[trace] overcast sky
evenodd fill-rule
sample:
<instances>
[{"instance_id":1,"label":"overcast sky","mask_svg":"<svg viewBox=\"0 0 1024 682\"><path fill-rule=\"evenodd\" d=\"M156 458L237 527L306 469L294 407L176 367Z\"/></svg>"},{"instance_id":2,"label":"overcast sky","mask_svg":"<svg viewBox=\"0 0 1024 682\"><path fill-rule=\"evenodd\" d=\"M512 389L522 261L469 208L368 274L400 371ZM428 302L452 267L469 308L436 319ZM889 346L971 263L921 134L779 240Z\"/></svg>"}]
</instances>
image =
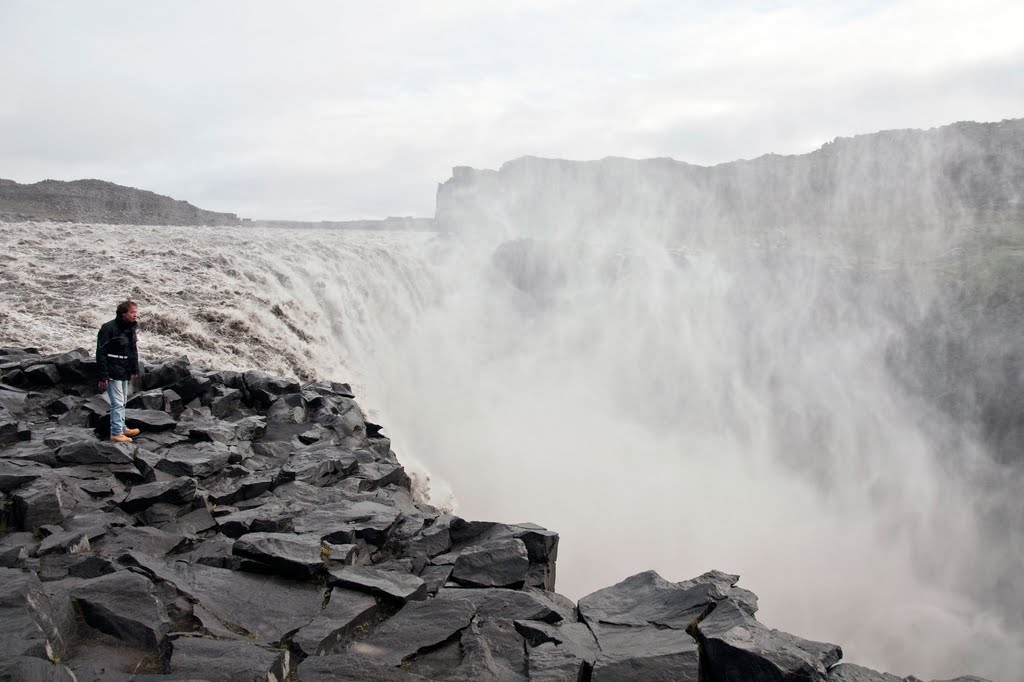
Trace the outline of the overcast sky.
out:
<instances>
[{"instance_id":1,"label":"overcast sky","mask_svg":"<svg viewBox=\"0 0 1024 682\"><path fill-rule=\"evenodd\" d=\"M706 165L769 153L805 153L834 138L892 128L927 128L962 120L993 121L1024 116L1024 4L1018 0L896 0L892 2L701 2L681 0L402 0L307 2L176 0L71 1L0 0L0 176L24 182L95 177L171 195L203 207L256 218L335 219L433 214L435 191L457 164L491 169L523 154L576 159L669 157Z\"/></svg>"}]
</instances>

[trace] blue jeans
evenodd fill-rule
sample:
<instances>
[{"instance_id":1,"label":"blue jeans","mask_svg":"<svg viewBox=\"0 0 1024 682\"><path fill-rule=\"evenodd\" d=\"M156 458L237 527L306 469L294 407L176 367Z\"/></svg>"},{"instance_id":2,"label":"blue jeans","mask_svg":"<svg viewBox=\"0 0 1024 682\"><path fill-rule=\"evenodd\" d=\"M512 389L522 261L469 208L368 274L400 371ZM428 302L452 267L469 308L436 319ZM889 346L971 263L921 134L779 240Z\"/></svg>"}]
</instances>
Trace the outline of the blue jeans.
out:
<instances>
[{"instance_id":1,"label":"blue jeans","mask_svg":"<svg viewBox=\"0 0 1024 682\"><path fill-rule=\"evenodd\" d=\"M128 381L109 379L107 383L107 392L110 402L110 410L111 436L122 434L125 428L125 405L128 393Z\"/></svg>"}]
</instances>

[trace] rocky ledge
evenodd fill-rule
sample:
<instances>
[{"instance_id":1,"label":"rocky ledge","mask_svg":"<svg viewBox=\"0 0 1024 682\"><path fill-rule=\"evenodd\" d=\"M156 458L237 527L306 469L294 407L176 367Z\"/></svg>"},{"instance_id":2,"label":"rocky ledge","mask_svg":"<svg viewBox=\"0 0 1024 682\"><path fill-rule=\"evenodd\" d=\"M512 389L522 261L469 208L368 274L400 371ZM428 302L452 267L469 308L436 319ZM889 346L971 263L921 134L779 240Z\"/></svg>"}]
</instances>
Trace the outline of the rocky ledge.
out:
<instances>
[{"instance_id":1,"label":"rocky ledge","mask_svg":"<svg viewBox=\"0 0 1024 682\"><path fill-rule=\"evenodd\" d=\"M533 524L468 521L421 502L379 426L366 421L348 385L323 381L304 384L254 371L244 373L195 369L184 356L145 366L126 419L143 433L130 445L106 441L107 402L93 390L95 365L84 349L45 357L31 349L0 349L0 575L0 680L382 680L403 679L793 681L898 682L900 678L839 662L842 649L770 629L756 621L757 597L736 585L739 577L716 571L676 584L649 570L574 602L554 592L558 535Z\"/></svg>"}]
</instances>

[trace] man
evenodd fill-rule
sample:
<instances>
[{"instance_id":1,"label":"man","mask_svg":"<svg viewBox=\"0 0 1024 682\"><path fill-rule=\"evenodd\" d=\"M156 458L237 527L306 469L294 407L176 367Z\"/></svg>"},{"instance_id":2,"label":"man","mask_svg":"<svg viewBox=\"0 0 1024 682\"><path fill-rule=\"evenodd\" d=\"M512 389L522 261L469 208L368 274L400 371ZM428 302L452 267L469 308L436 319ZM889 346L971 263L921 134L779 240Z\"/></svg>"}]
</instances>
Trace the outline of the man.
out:
<instances>
[{"instance_id":1,"label":"man","mask_svg":"<svg viewBox=\"0 0 1024 682\"><path fill-rule=\"evenodd\" d=\"M138 378L139 368L137 346L137 304L129 299L119 303L116 309L116 317L102 326L98 332L96 358L100 390L106 390L110 401L110 441L122 443L132 443L132 436L138 435L139 429L125 429L125 405L127 398L129 381Z\"/></svg>"}]
</instances>

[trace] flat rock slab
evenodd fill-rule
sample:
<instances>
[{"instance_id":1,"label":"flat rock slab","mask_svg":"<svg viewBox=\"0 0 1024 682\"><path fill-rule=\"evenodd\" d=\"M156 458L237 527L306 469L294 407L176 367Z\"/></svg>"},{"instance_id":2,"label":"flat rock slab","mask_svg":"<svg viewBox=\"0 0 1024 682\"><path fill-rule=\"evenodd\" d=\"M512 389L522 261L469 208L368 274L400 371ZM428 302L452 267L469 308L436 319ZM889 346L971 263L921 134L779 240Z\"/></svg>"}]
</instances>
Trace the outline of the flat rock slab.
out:
<instances>
[{"instance_id":1,"label":"flat rock slab","mask_svg":"<svg viewBox=\"0 0 1024 682\"><path fill-rule=\"evenodd\" d=\"M562 614L552 607L551 603L540 596L517 590L494 588L474 589L444 588L437 593L435 600L460 600L471 604L478 617L484 619L503 618L513 620L533 620L548 623L556 623L563 620Z\"/></svg>"},{"instance_id":2,"label":"flat rock slab","mask_svg":"<svg viewBox=\"0 0 1024 682\"><path fill-rule=\"evenodd\" d=\"M43 585L35 573L25 570L0 568L0 632L4 633L0 640L0 660L21 656L44 658L62 657L69 650L76 632L75 616L69 597L59 589L52 598L47 594Z\"/></svg>"},{"instance_id":3,"label":"flat rock slab","mask_svg":"<svg viewBox=\"0 0 1024 682\"><path fill-rule=\"evenodd\" d=\"M131 464L133 460L131 454L132 446L125 444L113 443L105 441L97 441L94 437L86 440L71 442L56 448L56 459L59 465L66 466L94 464Z\"/></svg>"},{"instance_id":4,"label":"flat rock slab","mask_svg":"<svg viewBox=\"0 0 1024 682\"><path fill-rule=\"evenodd\" d=\"M475 609L470 603L459 600L435 600L410 603L375 630L369 638L350 645L349 650L352 655L371 657L377 662L389 666L398 666L419 653L437 646L454 637L469 626L475 614Z\"/></svg>"},{"instance_id":5,"label":"flat rock slab","mask_svg":"<svg viewBox=\"0 0 1024 682\"><path fill-rule=\"evenodd\" d=\"M164 607L154 594L152 583L143 576L127 571L121 571L88 580L69 580L67 589L76 602L85 622L91 626L129 645L153 651L161 644L168 630L169 620Z\"/></svg>"},{"instance_id":6,"label":"flat rock slab","mask_svg":"<svg viewBox=\"0 0 1024 682\"><path fill-rule=\"evenodd\" d=\"M523 587L529 570L530 563L525 544L520 540L510 537L485 542L463 550L455 561L451 579L466 585L482 587Z\"/></svg>"},{"instance_id":7,"label":"flat rock slab","mask_svg":"<svg viewBox=\"0 0 1024 682\"><path fill-rule=\"evenodd\" d=\"M356 501L324 505L294 519L293 527L296 533L317 533L323 540L337 544L354 542L358 538L376 546L382 546L401 515L399 510L391 506L371 501Z\"/></svg>"},{"instance_id":8,"label":"flat rock slab","mask_svg":"<svg viewBox=\"0 0 1024 682\"><path fill-rule=\"evenodd\" d=\"M183 637L173 641L169 669L169 673L174 680L183 678L247 682L255 680L284 680L291 671L291 657L287 650L266 648L239 640L219 640L196 637Z\"/></svg>"},{"instance_id":9,"label":"flat rock slab","mask_svg":"<svg viewBox=\"0 0 1024 682\"><path fill-rule=\"evenodd\" d=\"M299 535L288 533L250 533L243 536L235 542L232 550L235 555L259 562L279 575L307 579L324 573L326 569L322 556L320 538L315 535Z\"/></svg>"},{"instance_id":10,"label":"flat rock slab","mask_svg":"<svg viewBox=\"0 0 1024 682\"><path fill-rule=\"evenodd\" d=\"M427 595L426 583L420 578L410 574L377 569L370 567L342 566L329 568L327 580L330 585L354 590L405 602L425 599Z\"/></svg>"},{"instance_id":11,"label":"flat rock slab","mask_svg":"<svg viewBox=\"0 0 1024 682\"><path fill-rule=\"evenodd\" d=\"M387 666L367 657L344 654L340 655L317 656L309 657L298 666L296 678L299 682L366 682L370 680L377 682L426 682L431 679L400 668Z\"/></svg>"},{"instance_id":12,"label":"flat rock slab","mask_svg":"<svg viewBox=\"0 0 1024 682\"><path fill-rule=\"evenodd\" d=\"M162 453L161 459L156 463L155 468L171 475L198 478L204 478L215 475L224 469L231 457L231 453L227 446L222 443L199 443L192 445L177 445Z\"/></svg>"},{"instance_id":13,"label":"flat rock slab","mask_svg":"<svg viewBox=\"0 0 1024 682\"><path fill-rule=\"evenodd\" d=\"M161 410L151 409L125 409L125 416L126 425L130 428L138 428L144 432L157 432L173 430L177 425L177 423L170 414Z\"/></svg>"},{"instance_id":14,"label":"flat rock slab","mask_svg":"<svg viewBox=\"0 0 1024 682\"><path fill-rule=\"evenodd\" d=\"M191 502L195 497L197 486L195 479L185 476L180 476L170 481L160 481L133 487L120 506L126 511L131 513L140 511L158 502L164 502L172 504L185 504Z\"/></svg>"},{"instance_id":15,"label":"flat rock slab","mask_svg":"<svg viewBox=\"0 0 1024 682\"><path fill-rule=\"evenodd\" d=\"M695 620L703 616L724 595L717 591L717 585L707 583L687 586L669 582L653 571L646 571L630 577L615 585L599 590L580 599L579 610L581 619L589 623L600 623L637 626L656 625L684 630Z\"/></svg>"},{"instance_id":16,"label":"flat rock slab","mask_svg":"<svg viewBox=\"0 0 1024 682\"><path fill-rule=\"evenodd\" d=\"M626 679L661 680L678 680L682 682L699 682L699 651L696 641L684 631L653 626L592 625L592 629L601 651L593 665L592 680L616 681ZM761 680L755 676L722 679Z\"/></svg>"},{"instance_id":17,"label":"flat rock slab","mask_svg":"<svg viewBox=\"0 0 1024 682\"><path fill-rule=\"evenodd\" d=\"M308 624L319 615L324 598L324 589L311 584L285 580L274 577L240 572L196 564L151 559L140 554L131 554L134 562L160 579L171 583L191 601L197 602L221 622L237 633L248 634L255 643L274 644L280 642L286 635Z\"/></svg>"},{"instance_id":18,"label":"flat rock slab","mask_svg":"<svg viewBox=\"0 0 1024 682\"><path fill-rule=\"evenodd\" d=\"M322 656L339 652L355 634L357 628L383 617L383 613L375 598L369 595L341 588L333 588L328 603L313 621L299 630L292 638L292 645L308 656Z\"/></svg>"},{"instance_id":19,"label":"flat rock slab","mask_svg":"<svg viewBox=\"0 0 1024 682\"><path fill-rule=\"evenodd\" d=\"M710 674L721 679L798 680L809 682L825 682L828 668L842 658L841 648L836 645L811 641L765 627L744 611L739 604L729 599L717 603L713 611L697 624L697 633L705 653Z\"/></svg>"}]
</instances>

